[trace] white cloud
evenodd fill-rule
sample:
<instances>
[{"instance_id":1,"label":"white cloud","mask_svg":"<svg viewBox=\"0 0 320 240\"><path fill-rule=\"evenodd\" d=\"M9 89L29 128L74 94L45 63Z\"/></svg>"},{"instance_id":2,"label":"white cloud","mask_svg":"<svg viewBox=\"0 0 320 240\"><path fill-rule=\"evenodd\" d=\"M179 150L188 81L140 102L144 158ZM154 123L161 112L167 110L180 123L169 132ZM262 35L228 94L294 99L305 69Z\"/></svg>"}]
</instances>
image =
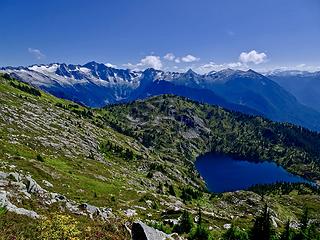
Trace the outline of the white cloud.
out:
<instances>
[{"instance_id":1,"label":"white cloud","mask_svg":"<svg viewBox=\"0 0 320 240\"><path fill-rule=\"evenodd\" d=\"M213 62L208 62L210 63L203 64L196 68L197 72L201 73L202 74L207 73L213 71L219 71L227 68L236 69L240 69L244 70L247 69L247 66L244 64L240 62L235 62L218 64Z\"/></svg>"},{"instance_id":2,"label":"white cloud","mask_svg":"<svg viewBox=\"0 0 320 240\"><path fill-rule=\"evenodd\" d=\"M28 47L28 52L34 56L35 58L39 60L45 58L45 56L39 49L29 48Z\"/></svg>"},{"instance_id":3,"label":"white cloud","mask_svg":"<svg viewBox=\"0 0 320 240\"><path fill-rule=\"evenodd\" d=\"M123 65L124 66L130 69L135 70L143 70L147 68L151 68L158 69L156 70L162 69L163 65L159 56L150 55L141 59L139 63L135 64L128 63Z\"/></svg>"},{"instance_id":4,"label":"white cloud","mask_svg":"<svg viewBox=\"0 0 320 240\"><path fill-rule=\"evenodd\" d=\"M105 66L112 68L117 68L117 65L115 65L110 63L106 63Z\"/></svg>"},{"instance_id":5,"label":"white cloud","mask_svg":"<svg viewBox=\"0 0 320 240\"><path fill-rule=\"evenodd\" d=\"M129 63L125 63L127 64L122 64L122 66L132 70L140 70L136 68L138 67L134 64L130 63Z\"/></svg>"},{"instance_id":6,"label":"white cloud","mask_svg":"<svg viewBox=\"0 0 320 240\"><path fill-rule=\"evenodd\" d=\"M195 62L200 60L201 59L190 54L186 55L187 56L178 57L176 56L172 53L168 53L162 58L168 61L173 61L171 62L179 63L183 62L188 63Z\"/></svg>"},{"instance_id":7,"label":"white cloud","mask_svg":"<svg viewBox=\"0 0 320 240\"><path fill-rule=\"evenodd\" d=\"M174 61L175 59L175 55L172 53L167 53L163 58L166 60L170 61Z\"/></svg>"},{"instance_id":8,"label":"white cloud","mask_svg":"<svg viewBox=\"0 0 320 240\"><path fill-rule=\"evenodd\" d=\"M152 56L147 56L140 61L141 66L146 67L150 67L156 69L160 69L162 68L162 64L161 60L159 56L155 56L151 55Z\"/></svg>"},{"instance_id":9,"label":"white cloud","mask_svg":"<svg viewBox=\"0 0 320 240\"><path fill-rule=\"evenodd\" d=\"M181 58L182 61L188 63L198 61L201 59L199 58L198 58L192 55L189 54Z\"/></svg>"},{"instance_id":10,"label":"white cloud","mask_svg":"<svg viewBox=\"0 0 320 240\"><path fill-rule=\"evenodd\" d=\"M259 64L265 62L267 58L267 56L266 54L262 52L263 53L259 53L255 50L253 50L249 52L242 52L239 57L239 59L241 62L246 64L249 63Z\"/></svg>"},{"instance_id":11,"label":"white cloud","mask_svg":"<svg viewBox=\"0 0 320 240\"><path fill-rule=\"evenodd\" d=\"M240 68L247 67L245 65L240 62L236 62L232 63L228 63L227 66L229 68Z\"/></svg>"}]
</instances>

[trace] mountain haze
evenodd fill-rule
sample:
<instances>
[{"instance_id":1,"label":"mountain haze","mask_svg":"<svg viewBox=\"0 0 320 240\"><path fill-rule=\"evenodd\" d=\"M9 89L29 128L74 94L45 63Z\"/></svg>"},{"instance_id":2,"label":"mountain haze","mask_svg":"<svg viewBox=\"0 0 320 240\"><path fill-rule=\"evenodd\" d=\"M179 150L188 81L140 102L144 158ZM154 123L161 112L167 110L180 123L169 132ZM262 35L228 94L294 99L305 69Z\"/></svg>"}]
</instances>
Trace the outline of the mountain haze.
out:
<instances>
[{"instance_id":1,"label":"mountain haze","mask_svg":"<svg viewBox=\"0 0 320 240\"><path fill-rule=\"evenodd\" d=\"M266 73L268 77L276 82L280 85L285 89L294 95L299 101L305 105L310 107L320 112L320 72L295 71L273 71L275 72Z\"/></svg>"}]
</instances>

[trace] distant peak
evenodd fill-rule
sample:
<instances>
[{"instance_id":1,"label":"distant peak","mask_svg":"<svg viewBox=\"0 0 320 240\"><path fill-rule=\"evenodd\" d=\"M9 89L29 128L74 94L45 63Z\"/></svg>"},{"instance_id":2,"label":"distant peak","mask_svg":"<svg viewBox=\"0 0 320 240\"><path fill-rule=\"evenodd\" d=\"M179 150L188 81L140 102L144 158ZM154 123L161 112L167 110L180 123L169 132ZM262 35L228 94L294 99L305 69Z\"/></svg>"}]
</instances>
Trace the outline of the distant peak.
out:
<instances>
[{"instance_id":1,"label":"distant peak","mask_svg":"<svg viewBox=\"0 0 320 240\"><path fill-rule=\"evenodd\" d=\"M224 74L229 75L233 74L237 72L236 70L230 68L226 68L226 69L221 70L218 72L216 73L220 73Z\"/></svg>"},{"instance_id":2,"label":"distant peak","mask_svg":"<svg viewBox=\"0 0 320 240\"><path fill-rule=\"evenodd\" d=\"M92 68L102 67L103 66L104 67L108 67L104 65L106 64L99 63L95 61L91 61L83 65L83 67Z\"/></svg>"},{"instance_id":3,"label":"distant peak","mask_svg":"<svg viewBox=\"0 0 320 240\"><path fill-rule=\"evenodd\" d=\"M257 72L251 69L247 70L248 73L252 73L259 74Z\"/></svg>"},{"instance_id":4,"label":"distant peak","mask_svg":"<svg viewBox=\"0 0 320 240\"><path fill-rule=\"evenodd\" d=\"M188 69L189 70L185 73L196 73L191 69L192 68Z\"/></svg>"},{"instance_id":5,"label":"distant peak","mask_svg":"<svg viewBox=\"0 0 320 240\"><path fill-rule=\"evenodd\" d=\"M185 71L185 75L199 75L190 68L186 73Z\"/></svg>"},{"instance_id":6,"label":"distant peak","mask_svg":"<svg viewBox=\"0 0 320 240\"><path fill-rule=\"evenodd\" d=\"M152 68L147 68L143 71L146 72L153 72L158 71L156 69Z\"/></svg>"},{"instance_id":7,"label":"distant peak","mask_svg":"<svg viewBox=\"0 0 320 240\"><path fill-rule=\"evenodd\" d=\"M153 77L157 74L158 70L157 70L153 68L148 68L143 71L144 76Z\"/></svg>"},{"instance_id":8,"label":"distant peak","mask_svg":"<svg viewBox=\"0 0 320 240\"><path fill-rule=\"evenodd\" d=\"M246 71L245 74L255 76L259 76L259 77L263 76L263 75L251 69L250 69Z\"/></svg>"},{"instance_id":9,"label":"distant peak","mask_svg":"<svg viewBox=\"0 0 320 240\"><path fill-rule=\"evenodd\" d=\"M86 65L95 65L99 64L95 61L91 61L85 64Z\"/></svg>"}]
</instances>

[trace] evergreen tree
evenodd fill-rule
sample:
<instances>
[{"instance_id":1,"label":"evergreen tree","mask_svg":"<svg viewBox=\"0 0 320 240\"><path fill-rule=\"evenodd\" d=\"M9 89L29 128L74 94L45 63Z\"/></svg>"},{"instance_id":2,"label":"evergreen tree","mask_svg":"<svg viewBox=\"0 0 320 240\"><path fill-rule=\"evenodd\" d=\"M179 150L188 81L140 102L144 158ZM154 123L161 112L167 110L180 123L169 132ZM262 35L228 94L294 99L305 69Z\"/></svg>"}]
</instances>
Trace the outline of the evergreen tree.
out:
<instances>
[{"instance_id":1,"label":"evergreen tree","mask_svg":"<svg viewBox=\"0 0 320 240\"><path fill-rule=\"evenodd\" d=\"M200 206L198 206L198 225L201 225L202 223L202 210Z\"/></svg>"},{"instance_id":2,"label":"evergreen tree","mask_svg":"<svg viewBox=\"0 0 320 240\"><path fill-rule=\"evenodd\" d=\"M270 213L269 209L267 205L265 205L262 215L257 217L254 224L253 228L251 232L251 239L254 240L272 240L275 235L275 233L272 227Z\"/></svg>"},{"instance_id":3,"label":"evergreen tree","mask_svg":"<svg viewBox=\"0 0 320 240\"><path fill-rule=\"evenodd\" d=\"M304 205L303 212L300 222L301 226L301 230L304 231L307 229L309 220L309 209L305 206Z\"/></svg>"},{"instance_id":4,"label":"evergreen tree","mask_svg":"<svg viewBox=\"0 0 320 240\"><path fill-rule=\"evenodd\" d=\"M202 211L199 205L198 213L198 217L197 226L194 228L193 229L189 235L189 239L192 240L208 240L212 239L212 237L208 229L203 225L202 220Z\"/></svg>"},{"instance_id":5,"label":"evergreen tree","mask_svg":"<svg viewBox=\"0 0 320 240\"><path fill-rule=\"evenodd\" d=\"M176 195L173 185L170 184L168 188L168 191L170 195L175 196L176 196Z\"/></svg>"},{"instance_id":6,"label":"evergreen tree","mask_svg":"<svg viewBox=\"0 0 320 240\"><path fill-rule=\"evenodd\" d=\"M309 209L306 207L304 207L302 216L300 220L300 228L299 232L295 235L293 239L296 240L318 240L320 239L320 235L316 228L314 224L309 224L310 217L309 216Z\"/></svg>"},{"instance_id":7,"label":"evergreen tree","mask_svg":"<svg viewBox=\"0 0 320 240\"><path fill-rule=\"evenodd\" d=\"M285 229L284 230L281 235L280 240L291 240L292 238L292 231L290 227L290 222L289 219L286 223Z\"/></svg>"},{"instance_id":8,"label":"evergreen tree","mask_svg":"<svg viewBox=\"0 0 320 240\"><path fill-rule=\"evenodd\" d=\"M178 225L176 225L173 231L181 234L182 233L189 233L194 225L192 217L187 211L183 211L183 213L180 220Z\"/></svg>"}]
</instances>

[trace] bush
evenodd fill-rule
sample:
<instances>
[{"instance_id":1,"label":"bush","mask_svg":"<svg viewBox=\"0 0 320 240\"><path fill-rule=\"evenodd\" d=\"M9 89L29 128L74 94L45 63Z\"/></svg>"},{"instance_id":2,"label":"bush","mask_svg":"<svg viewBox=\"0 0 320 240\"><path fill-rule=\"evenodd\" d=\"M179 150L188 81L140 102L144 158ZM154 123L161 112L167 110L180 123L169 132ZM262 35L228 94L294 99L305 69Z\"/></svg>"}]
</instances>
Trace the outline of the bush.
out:
<instances>
[{"instance_id":1,"label":"bush","mask_svg":"<svg viewBox=\"0 0 320 240\"><path fill-rule=\"evenodd\" d=\"M40 222L38 229L39 234L38 239L45 240L78 240L81 232L78 229L78 222L73 219L72 217L64 215L55 215L53 216L48 218Z\"/></svg>"},{"instance_id":2,"label":"bush","mask_svg":"<svg viewBox=\"0 0 320 240\"><path fill-rule=\"evenodd\" d=\"M39 154L36 156L36 160L42 162L44 162L44 158Z\"/></svg>"},{"instance_id":3,"label":"bush","mask_svg":"<svg viewBox=\"0 0 320 240\"><path fill-rule=\"evenodd\" d=\"M222 239L225 240L249 240L249 237L247 233L239 228L240 227L234 227L232 224L231 228L226 231L223 235Z\"/></svg>"},{"instance_id":4,"label":"bush","mask_svg":"<svg viewBox=\"0 0 320 240\"><path fill-rule=\"evenodd\" d=\"M191 201L193 199L198 199L202 197L203 195L203 193L190 187L187 187L182 189L181 199L183 199L185 201Z\"/></svg>"},{"instance_id":5,"label":"bush","mask_svg":"<svg viewBox=\"0 0 320 240\"><path fill-rule=\"evenodd\" d=\"M12 81L10 83L11 87L12 85L13 87L30 94L38 97L41 97L41 92L37 89L33 87L29 86L25 84L16 83Z\"/></svg>"},{"instance_id":6,"label":"bush","mask_svg":"<svg viewBox=\"0 0 320 240\"><path fill-rule=\"evenodd\" d=\"M0 216L5 214L7 212L6 208L2 207L0 207Z\"/></svg>"},{"instance_id":7,"label":"bush","mask_svg":"<svg viewBox=\"0 0 320 240\"><path fill-rule=\"evenodd\" d=\"M12 80L11 76L9 75L11 74L5 73L5 75L4 73L2 77L7 80Z\"/></svg>"},{"instance_id":8,"label":"bush","mask_svg":"<svg viewBox=\"0 0 320 240\"><path fill-rule=\"evenodd\" d=\"M194 240L212 240L212 238L211 234L208 229L204 228L206 227L204 226L200 224L201 225L197 225L197 227L193 229L189 235L189 238L187 239Z\"/></svg>"},{"instance_id":9,"label":"bush","mask_svg":"<svg viewBox=\"0 0 320 240\"><path fill-rule=\"evenodd\" d=\"M172 231L171 227L169 225L165 224L164 225L161 221L160 223L154 223L152 226L152 227L161 231L165 233L170 234Z\"/></svg>"}]
</instances>

